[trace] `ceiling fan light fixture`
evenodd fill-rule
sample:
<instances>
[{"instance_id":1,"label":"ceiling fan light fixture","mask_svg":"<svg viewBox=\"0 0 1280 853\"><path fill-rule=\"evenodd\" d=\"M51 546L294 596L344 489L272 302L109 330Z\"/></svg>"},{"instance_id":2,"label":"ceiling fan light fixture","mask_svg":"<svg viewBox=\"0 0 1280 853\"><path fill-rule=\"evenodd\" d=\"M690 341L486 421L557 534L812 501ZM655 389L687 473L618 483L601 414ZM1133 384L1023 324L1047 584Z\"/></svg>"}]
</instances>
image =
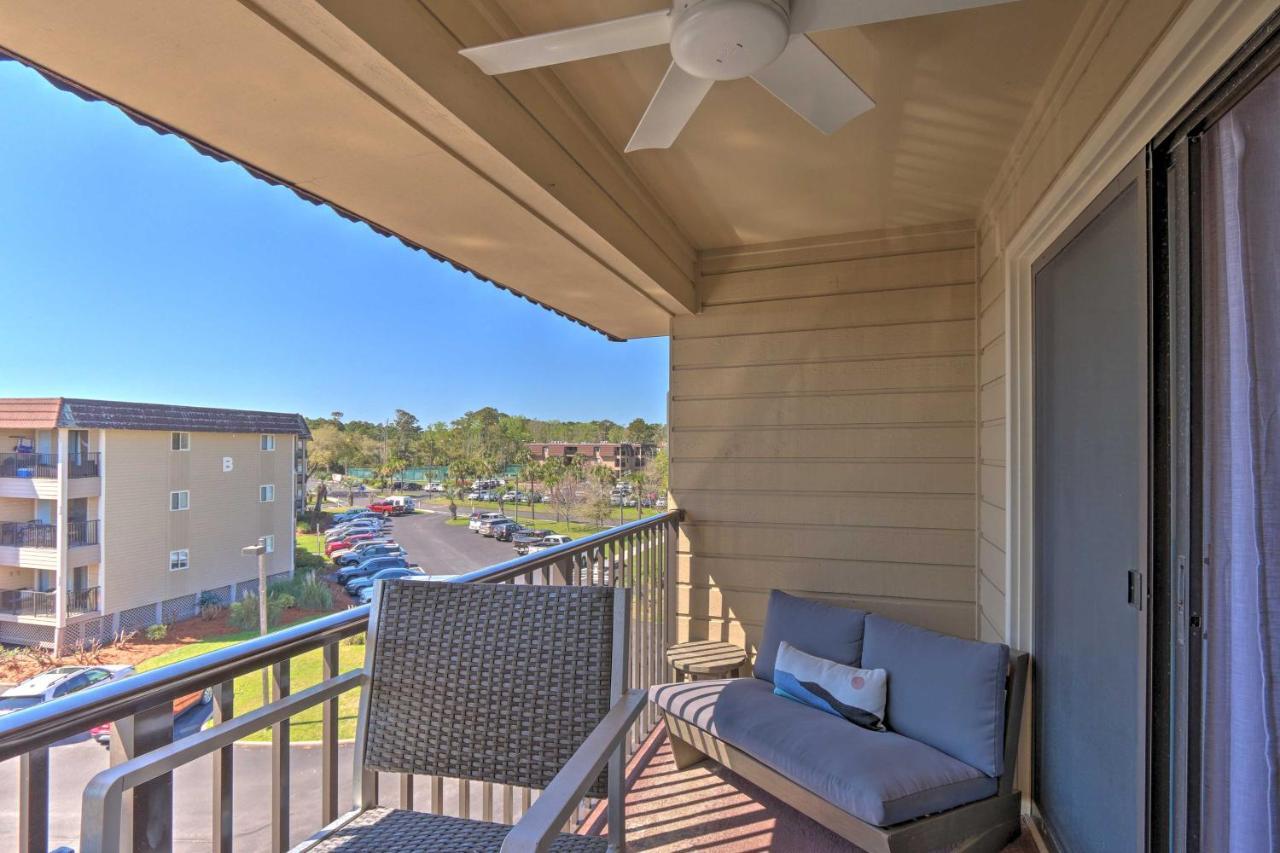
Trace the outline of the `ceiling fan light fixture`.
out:
<instances>
[{"instance_id":1,"label":"ceiling fan light fixture","mask_svg":"<svg viewBox=\"0 0 1280 853\"><path fill-rule=\"evenodd\" d=\"M675 10L670 48L673 60L686 72L696 77L712 80L729 80L745 78L766 67L779 57L787 45L790 34L786 9L771 0L701 0L682 4Z\"/></svg>"}]
</instances>

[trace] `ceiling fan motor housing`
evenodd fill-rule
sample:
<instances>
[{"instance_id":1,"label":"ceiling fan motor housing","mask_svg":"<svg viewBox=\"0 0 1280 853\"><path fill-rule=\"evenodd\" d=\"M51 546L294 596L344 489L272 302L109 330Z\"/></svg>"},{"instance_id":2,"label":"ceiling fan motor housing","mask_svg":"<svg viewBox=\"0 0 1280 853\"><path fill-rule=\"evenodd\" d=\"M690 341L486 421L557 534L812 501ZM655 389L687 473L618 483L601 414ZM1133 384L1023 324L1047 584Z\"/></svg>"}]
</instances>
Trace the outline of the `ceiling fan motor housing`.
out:
<instances>
[{"instance_id":1,"label":"ceiling fan motor housing","mask_svg":"<svg viewBox=\"0 0 1280 853\"><path fill-rule=\"evenodd\" d=\"M747 77L772 63L785 50L789 37L788 3L783 0L677 0L673 8L673 26L670 46L673 59L683 70L696 77L713 80L729 80Z\"/></svg>"}]
</instances>

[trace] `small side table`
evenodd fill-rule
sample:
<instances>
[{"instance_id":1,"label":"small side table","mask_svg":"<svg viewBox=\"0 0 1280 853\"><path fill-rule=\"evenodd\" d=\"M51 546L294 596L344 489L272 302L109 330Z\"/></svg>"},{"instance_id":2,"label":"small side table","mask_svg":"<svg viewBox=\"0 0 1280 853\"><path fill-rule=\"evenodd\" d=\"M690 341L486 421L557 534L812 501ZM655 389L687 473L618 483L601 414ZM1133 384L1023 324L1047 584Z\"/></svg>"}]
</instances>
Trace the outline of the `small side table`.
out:
<instances>
[{"instance_id":1,"label":"small side table","mask_svg":"<svg viewBox=\"0 0 1280 853\"><path fill-rule=\"evenodd\" d=\"M739 677L747 658L746 651L732 643L715 641L691 641L670 646L667 651L667 661L675 670L680 681L691 680Z\"/></svg>"}]
</instances>

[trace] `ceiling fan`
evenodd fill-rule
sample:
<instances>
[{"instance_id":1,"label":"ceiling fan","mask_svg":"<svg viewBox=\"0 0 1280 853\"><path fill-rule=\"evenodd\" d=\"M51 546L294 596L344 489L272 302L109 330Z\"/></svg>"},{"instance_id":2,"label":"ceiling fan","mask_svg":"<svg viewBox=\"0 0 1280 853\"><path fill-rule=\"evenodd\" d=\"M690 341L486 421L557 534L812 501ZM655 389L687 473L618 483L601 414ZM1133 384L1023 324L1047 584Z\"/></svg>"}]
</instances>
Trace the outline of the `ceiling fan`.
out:
<instances>
[{"instance_id":1,"label":"ceiling fan","mask_svg":"<svg viewBox=\"0 0 1280 853\"><path fill-rule=\"evenodd\" d=\"M463 49L459 51L490 76L669 43L673 60L625 149L670 148L714 82L750 77L822 132L829 134L874 106L874 101L807 37L807 33L1005 3L1016 0L674 0L671 8L588 25Z\"/></svg>"}]
</instances>

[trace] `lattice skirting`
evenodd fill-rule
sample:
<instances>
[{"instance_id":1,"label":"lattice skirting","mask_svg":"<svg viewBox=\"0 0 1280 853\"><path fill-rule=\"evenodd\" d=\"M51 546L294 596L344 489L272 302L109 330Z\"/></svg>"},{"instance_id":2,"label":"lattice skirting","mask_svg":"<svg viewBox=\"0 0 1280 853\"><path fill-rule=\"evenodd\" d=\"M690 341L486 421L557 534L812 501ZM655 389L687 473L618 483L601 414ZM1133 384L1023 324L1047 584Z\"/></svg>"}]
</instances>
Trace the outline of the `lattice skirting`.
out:
<instances>
[{"instance_id":1,"label":"lattice skirting","mask_svg":"<svg viewBox=\"0 0 1280 853\"><path fill-rule=\"evenodd\" d=\"M52 649L55 637L55 628L51 625L0 621L0 642L13 645L28 646L40 645Z\"/></svg>"},{"instance_id":2,"label":"lattice skirting","mask_svg":"<svg viewBox=\"0 0 1280 853\"><path fill-rule=\"evenodd\" d=\"M240 600L249 595L257 595L258 589L258 583L257 578L237 583L235 589L236 600Z\"/></svg>"},{"instance_id":3,"label":"lattice skirting","mask_svg":"<svg viewBox=\"0 0 1280 853\"><path fill-rule=\"evenodd\" d=\"M95 642L103 644L109 643L114 639L112 631L112 616L107 616L68 624L63 631L62 641L64 653L91 646Z\"/></svg>"},{"instance_id":4,"label":"lattice skirting","mask_svg":"<svg viewBox=\"0 0 1280 853\"><path fill-rule=\"evenodd\" d=\"M202 592L198 597L198 601L202 600L206 602L213 600L218 604L224 606L229 605L232 601L232 586L228 585L219 588Z\"/></svg>"},{"instance_id":5,"label":"lattice skirting","mask_svg":"<svg viewBox=\"0 0 1280 853\"><path fill-rule=\"evenodd\" d=\"M161 607L161 623L168 624L197 616L199 612L198 595L194 594L189 594L164 601Z\"/></svg>"},{"instance_id":6,"label":"lattice skirting","mask_svg":"<svg viewBox=\"0 0 1280 853\"><path fill-rule=\"evenodd\" d=\"M120 613L119 628L122 633L141 633L148 627L156 622L156 606L152 604L129 609Z\"/></svg>"}]
</instances>

